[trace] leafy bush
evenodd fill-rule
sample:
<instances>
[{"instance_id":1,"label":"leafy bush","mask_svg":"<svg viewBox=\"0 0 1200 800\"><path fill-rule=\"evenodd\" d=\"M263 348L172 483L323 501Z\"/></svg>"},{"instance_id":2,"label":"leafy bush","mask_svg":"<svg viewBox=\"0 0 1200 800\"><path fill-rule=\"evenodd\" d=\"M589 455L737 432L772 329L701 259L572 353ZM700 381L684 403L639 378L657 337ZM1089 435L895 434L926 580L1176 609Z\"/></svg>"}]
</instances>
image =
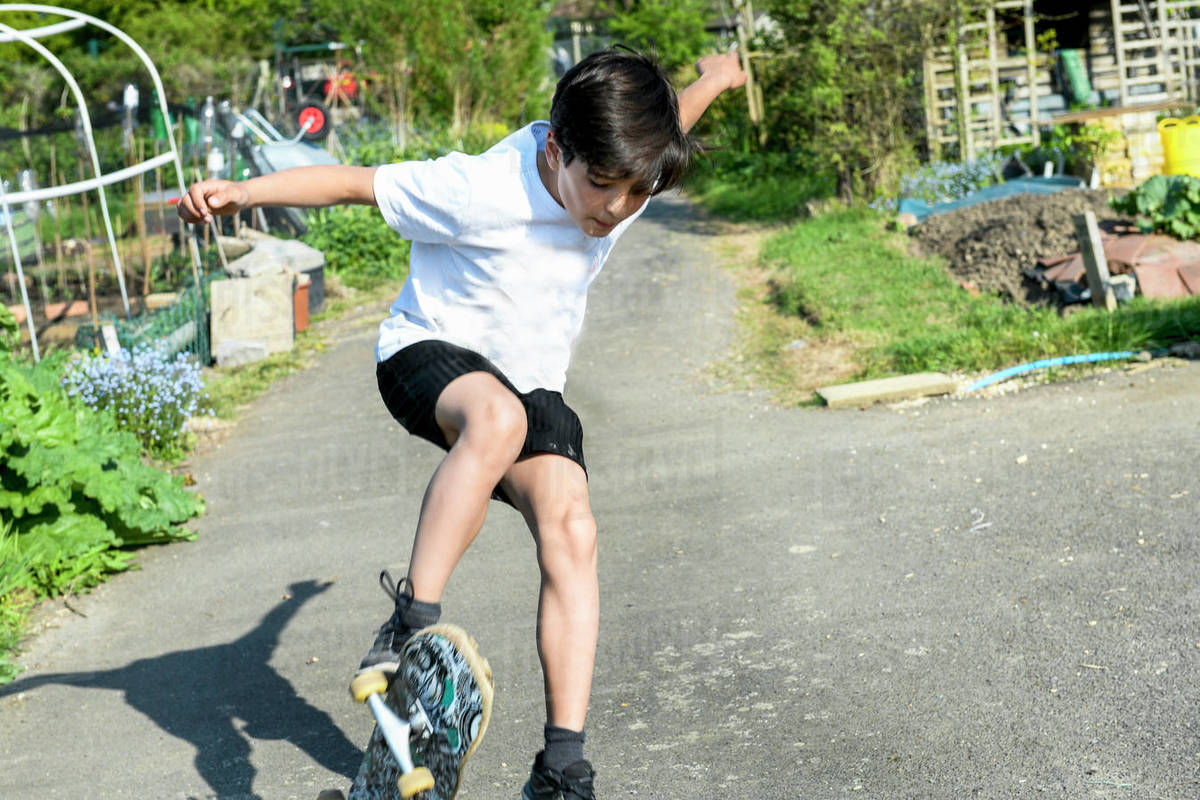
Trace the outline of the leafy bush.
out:
<instances>
[{"instance_id":1,"label":"leafy bush","mask_svg":"<svg viewBox=\"0 0 1200 800\"><path fill-rule=\"evenodd\" d=\"M609 32L620 42L654 55L667 71L672 73L692 63L715 43L713 36L705 28L712 14L711 4L706 0L643 0L625 7L615 3L614 13L607 23Z\"/></svg>"},{"instance_id":2,"label":"leafy bush","mask_svg":"<svg viewBox=\"0 0 1200 800\"><path fill-rule=\"evenodd\" d=\"M0 519L0 685L11 681L16 675L17 669L4 655L15 649L19 641L32 594L29 590L23 587L26 561L21 555L16 536L11 531L11 526Z\"/></svg>"},{"instance_id":3,"label":"leafy bush","mask_svg":"<svg viewBox=\"0 0 1200 800\"><path fill-rule=\"evenodd\" d=\"M11 353L19 345L19 326L11 312L4 305L0 305L0 354Z\"/></svg>"},{"instance_id":4,"label":"leafy bush","mask_svg":"<svg viewBox=\"0 0 1200 800\"><path fill-rule=\"evenodd\" d=\"M1056 124L1043 129L1040 144L1035 147L1019 147L1014 150L1036 174L1040 174L1047 163L1053 164L1064 173L1086 178L1102 156L1124 139L1118 130L1097 124Z\"/></svg>"},{"instance_id":5,"label":"leafy bush","mask_svg":"<svg viewBox=\"0 0 1200 800\"><path fill-rule=\"evenodd\" d=\"M202 512L203 500L183 489L182 479L162 472L142 462L140 442L133 434L118 430L111 414L93 410L67 394L60 383L63 358L54 355L31 367L0 355L0 498L0 516L8 521L28 566L17 583L41 597L96 584L106 573L127 569L133 557L125 548L194 537L179 524Z\"/></svg>"},{"instance_id":6,"label":"leafy bush","mask_svg":"<svg viewBox=\"0 0 1200 800\"><path fill-rule=\"evenodd\" d=\"M475 154L483 152L511 133L512 129L500 123L480 123L473 125L462 137L455 137L446 129L439 128L427 133L408 134L401 145L393 128L384 123L363 121L339 133L348 163L363 166L374 166L401 161L433 159L453 151Z\"/></svg>"},{"instance_id":7,"label":"leafy bush","mask_svg":"<svg viewBox=\"0 0 1200 800\"><path fill-rule=\"evenodd\" d=\"M1190 239L1200 234L1200 179L1184 175L1164 176L1158 175L1150 178L1140 186L1122 197L1109 199L1111 207L1118 212L1138 218L1139 226L1146 232L1155 231L1164 232L1181 239Z\"/></svg>"},{"instance_id":8,"label":"leafy bush","mask_svg":"<svg viewBox=\"0 0 1200 800\"><path fill-rule=\"evenodd\" d=\"M836 176L838 194L845 200L869 198L896 191L899 178L916 159L917 149L924 137L918 81L923 57L949 26L956 24L967 3L962 0L918 0L901 3L879 3L872 0L768 0L762 8L775 24L763 30L754 49L768 51L777 57L754 61L766 100L767 147L779 150L805 148L815 153Z\"/></svg>"},{"instance_id":9,"label":"leafy bush","mask_svg":"<svg viewBox=\"0 0 1200 800\"><path fill-rule=\"evenodd\" d=\"M326 269L335 274L351 287L365 289L383 282L402 279L406 276L410 243L404 240L387 225L376 208L365 206L341 206L316 210L308 218L309 231L301 238L305 243L325 253Z\"/></svg>"},{"instance_id":10,"label":"leafy bush","mask_svg":"<svg viewBox=\"0 0 1200 800\"><path fill-rule=\"evenodd\" d=\"M731 151L716 151L706 155L690 175L686 185L690 194L711 212L734 220L752 220L767 221L792 219L798 215L801 205L811 199L828 195L833 189L832 177L818 170L810 156L800 153L743 153Z\"/></svg>"},{"instance_id":11,"label":"leafy bush","mask_svg":"<svg viewBox=\"0 0 1200 800\"><path fill-rule=\"evenodd\" d=\"M70 365L61 380L69 395L80 399L92 409L110 411L118 429L134 433L150 456L164 460L182 457L186 451L187 420L196 413L205 393L199 364L190 354L179 353L172 359L146 344L130 350L122 349L116 353L86 356Z\"/></svg>"}]
</instances>

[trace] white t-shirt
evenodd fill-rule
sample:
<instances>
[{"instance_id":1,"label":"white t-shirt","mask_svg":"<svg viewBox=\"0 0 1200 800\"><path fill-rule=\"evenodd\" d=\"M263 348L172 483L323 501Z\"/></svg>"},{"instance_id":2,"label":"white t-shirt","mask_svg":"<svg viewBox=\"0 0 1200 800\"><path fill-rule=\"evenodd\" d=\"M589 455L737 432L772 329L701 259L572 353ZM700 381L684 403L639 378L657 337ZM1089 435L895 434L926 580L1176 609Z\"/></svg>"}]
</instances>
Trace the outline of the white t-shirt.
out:
<instances>
[{"instance_id":1,"label":"white t-shirt","mask_svg":"<svg viewBox=\"0 0 1200 800\"><path fill-rule=\"evenodd\" d=\"M643 212L645 205L603 238L590 237L581 230L543 185L537 167L537 152L544 148L548 122L533 122L476 157L456 152L435 160L389 164L378 168L374 180L375 199L388 225L412 243L409 278L382 325L375 356L380 362L415 342L436 338L473 350L491 360L520 391L563 389L572 347L582 328L588 290L620 235Z\"/></svg>"}]
</instances>

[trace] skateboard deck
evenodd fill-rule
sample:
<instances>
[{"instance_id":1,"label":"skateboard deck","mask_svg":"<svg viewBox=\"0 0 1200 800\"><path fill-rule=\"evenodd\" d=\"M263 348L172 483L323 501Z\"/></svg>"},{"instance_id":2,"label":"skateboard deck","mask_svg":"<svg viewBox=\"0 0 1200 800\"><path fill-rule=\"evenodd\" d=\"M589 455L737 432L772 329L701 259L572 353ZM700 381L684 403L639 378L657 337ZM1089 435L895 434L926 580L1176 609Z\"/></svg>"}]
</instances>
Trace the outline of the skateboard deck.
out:
<instances>
[{"instance_id":1,"label":"skateboard deck","mask_svg":"<svg viewBox=\"0 0 1200 800\"><path fill-rule=\"evenodd\" d=\"M463 767L476 749L486 729L491 714L493 689L491 668L478 651L475 641L460 627L442 624L423 629L414 634L403 647L400 668L383 698L385 706L410 728L405 730L411 766L431 772L433 786L411 794L414 774L407 774L383 733L384 725L378 722L368 743L362 764L349 792L349 800L397 800L414 795L422 800L451 800L457 793ZM332 792L321 797L338 797Z\"/></svg>"}]
</instances>

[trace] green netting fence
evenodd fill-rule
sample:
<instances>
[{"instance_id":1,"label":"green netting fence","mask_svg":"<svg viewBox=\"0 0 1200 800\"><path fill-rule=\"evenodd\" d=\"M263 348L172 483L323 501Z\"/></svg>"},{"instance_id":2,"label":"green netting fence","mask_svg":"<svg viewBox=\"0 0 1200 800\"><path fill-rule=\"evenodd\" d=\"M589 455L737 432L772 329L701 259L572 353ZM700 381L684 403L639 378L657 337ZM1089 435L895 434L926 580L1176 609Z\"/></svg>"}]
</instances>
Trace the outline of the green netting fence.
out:
<instances>
[{"instance_id":1,"label":"green netting fence","mask_svg":"<svg viewBox=\"0 0 1200 800\"><path fill-rule=\"evenodd\" d=\"M209 334L210 284L226 277L221 269L206 269L200 276L199 287L191 278L177 293L176 300L163 308L134 315L128 319L119 318L111 313L101 315L98 325L88 322L81 325L76 333L76 347L87 350L103 350L105 346L102 334L104 325L113 325L120 346L131 351L139 346L150 346L168 355L184 352L192 353L201 365L208 366L212 360Z\"/></svg>"}]
</instances>

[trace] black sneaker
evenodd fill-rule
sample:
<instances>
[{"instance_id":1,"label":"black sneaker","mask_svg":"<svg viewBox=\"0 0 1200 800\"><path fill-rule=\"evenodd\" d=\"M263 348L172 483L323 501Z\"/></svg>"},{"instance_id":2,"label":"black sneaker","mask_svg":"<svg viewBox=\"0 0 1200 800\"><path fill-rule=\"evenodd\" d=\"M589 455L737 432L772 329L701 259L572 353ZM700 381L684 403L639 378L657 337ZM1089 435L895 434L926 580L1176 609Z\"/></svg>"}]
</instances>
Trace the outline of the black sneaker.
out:
<instances>
[{"instance_id":1,"label":"black sneaker","mask_svg":"<svg viewBox=\"0 0 1200 800\"><path fill-rule=\"evenodd\" d=\"M376 670L393 675L399 668L400 656L404 643L419 629L406 625L404 620L409 608L413 602L413 595L400 589L407 580L402 578L399 587L393 580L385 569L380 575L380 583L385 592L393 599L395 606L393 614L381 627L372 646L362 660L356 674Z\"/></svg>"},{"instance_id":2,"label":"black sneaker","mask_svg":"<svg viewBox=\"0 0 1200 800\"><path fill-rule=\"evenodd\" d=\"M535 760L530 778L522 790L522 800L595 800L594 783L594 771L588 761L581 760L569 765L561 773L543 766L543 753L539 752Z\"/></svg>"}]
</instances>

